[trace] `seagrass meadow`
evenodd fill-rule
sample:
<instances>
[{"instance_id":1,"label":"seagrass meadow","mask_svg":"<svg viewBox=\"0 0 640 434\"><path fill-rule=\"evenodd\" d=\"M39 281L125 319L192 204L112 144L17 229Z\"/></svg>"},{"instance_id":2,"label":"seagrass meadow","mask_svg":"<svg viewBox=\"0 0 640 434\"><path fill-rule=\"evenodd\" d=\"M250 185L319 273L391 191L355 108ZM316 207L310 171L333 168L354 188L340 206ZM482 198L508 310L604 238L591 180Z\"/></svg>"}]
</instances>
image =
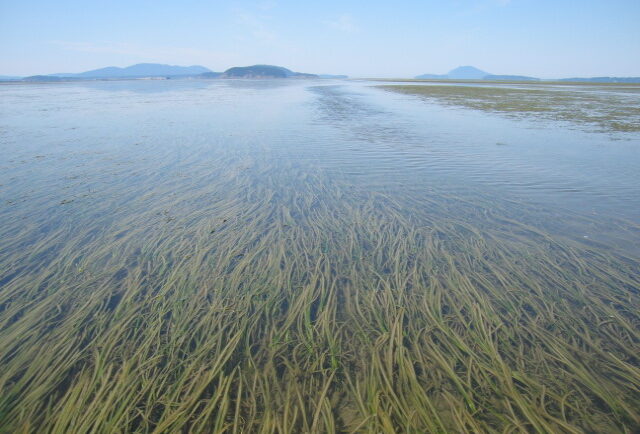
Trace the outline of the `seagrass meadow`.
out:
<instances>
[{"instance_id":1,"label":"seagrass meadow","mask_svg":"<svg viewBox=\"0 0 640 434\"><path fill-rule=\"evenodd\" d=\"M640 431L640 199L636 190L639 137L636 132L581 132L554 126L549 129L471 111L462 113L359 84L221 80L217 82L131 82L4 86L2 93L0 185L0 432L13 433L207 433L467 433L632 433ZM582 152L575 172L564 168L558 144ZM558 177L534 170L537 160ZM602 164L612 172L608 179L598 175ZM602 157L609 147L616 159ZM524 150L541 146L541 155Z\"/></svg>"}]
</instances>

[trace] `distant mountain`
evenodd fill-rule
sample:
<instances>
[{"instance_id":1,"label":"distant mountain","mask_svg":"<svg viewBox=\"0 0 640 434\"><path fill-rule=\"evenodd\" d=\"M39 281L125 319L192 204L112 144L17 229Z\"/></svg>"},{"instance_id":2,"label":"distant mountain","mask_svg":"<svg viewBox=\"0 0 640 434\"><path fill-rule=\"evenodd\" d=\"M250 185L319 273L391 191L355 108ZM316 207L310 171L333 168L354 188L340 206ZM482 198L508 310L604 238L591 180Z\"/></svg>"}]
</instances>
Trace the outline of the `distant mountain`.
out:
<instances>
[{"instance_id":1,"label":"distant mountain","mask_svg":"<svg viewBox=\"0 0 640 434\"><path fill-rule=\"evenodd\" d=\"M45 82L108 79L177 78L195 78L206 79L229 78L319 78L319 75L295 72L283 67L270 65L256 65L244 67L234 67L227 70L223 73L219 72L214 72L202 66L192 66L188 67L146 63L133 65L125 68L109 67L78 73L61 73L45 75L39 75L23 78L22 81ZM346 76L334 76L326 75L327 78L346 78Z\"/></svg>"},{"instance_id":2,"label":"distant mountain","mask_svg":"<svg viewBox=\"0 0 640 434\"><path fill-rule=\"evenodd\" d=\"M179 66L163 64L143 63L125 67L107 67L79 73L62 73L24 77L0 75L0 81L51 82L102 79L169 78L198 78L205 79L228 78L311 78L344 79L349 77L345 75L317 74L298 73L280 66L268 65L257 65L242 67L234 67L227 69L224 73L212 71L205 67L197 65L189 66ZM640 77L578 77L544 80L534 77L518 75L496 75L488 73L472 66L460 66L450 71L446 74L424 74L414 77L418 79L484 80L489 81L538 81L545 82L550 81L596 83L640 83Z\"/></svg>"},{"instance_id":3,"label":"distant mountain","mask_svg":"<svg viewBox=\"0 0 640 434\"><path fill-rule=\"evenodd\" d=\"M483 76L482 80L497 81L540 81L540 79L535 77L524 76L516 75L490 75Z\"/></svg>"},{"instance_id":4,"label":"distant mountain","mask_svg":"<svg viewBox=\"0 0 640 434\"><path fill-rule=\"evenodd\" d=\"M563 78L556 81L571 82L581 82L604 83L640 83L640 77L602 77L580 78Z\"/></svg>"},{"instance_id":5,"label":"distant mountain","mask_svg":"<svg viewBox=\"0 0 640 434\"><path fill-rule=\"evenodd\" d=\"M450 71L446 74L424 74L414 77L417 79L452 79L481 80L486 76L491 74L486 72L472 66L460 66Z\"/></svg>"},{"instance_id":6,"label":"distant mountain","mask_svg":"<svg viewBox=\"0 0 640 434\"><path fill-rule=\"evenodd\" d=\"M447 77L451 79L481 79L490 74L486 72L472 66L460 66L448 72Z\"/></svg>"},{"instance_id":7,"label":"distant mountain","mask_svg":"<svg viewBox=\"0 0 640 434\"><path fill-rule=\"evenodd\" d=\"M64 73L52 74L50 76L66 78L135 78L192 76L212 72L207 68L197 65L187 67L162 64L142 63L123 68L117 67L107 67L80 73Z\"/></svg>"},{"instance_id":8,"label":"distant mountain","mask_svg":"<svg viewBox=\"0 0 640 434\"><path fill-rule=\"evenodd\" d=\"M475 80L498 81L550 81L573 82L602 83L640 83L640 77L613 77L569 78L546 80L541 80L540 78L518 75L494 75L478 69L472 66L460 66L443 75L435 74L424 74L414 77L417 79L454 79Z\"/></svg>"},{"instance_id":9,"label":"distant mountain","mask_svg":"<svg viewBox=\"0 0 640 434\"><path fill-rule=\"evenodd\" d=\"M310 74L294 72L284 67L269 65L252 65L254 66L240 67L233 67L225 71L221 76L221 78L318 78L318 76L314 74Z\"/></svg>"}]
</instances>

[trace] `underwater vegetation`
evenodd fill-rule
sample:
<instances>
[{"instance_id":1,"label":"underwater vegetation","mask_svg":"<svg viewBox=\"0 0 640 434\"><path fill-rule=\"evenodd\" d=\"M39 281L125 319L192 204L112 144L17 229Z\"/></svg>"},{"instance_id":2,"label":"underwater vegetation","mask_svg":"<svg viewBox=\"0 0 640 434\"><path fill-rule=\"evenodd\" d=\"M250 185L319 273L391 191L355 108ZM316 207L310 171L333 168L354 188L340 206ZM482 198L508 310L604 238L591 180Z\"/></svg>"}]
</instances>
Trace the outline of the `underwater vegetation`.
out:
<instances>
[{"instance_id":1,"label":"underwater vegetation","mask_svg":"<svg viewBox=\"0 0 640 434\"><path fill-rule=\"evenodd\" d=\"M20 128L24 113L1 131L4 146L13 152L0 165L0 433L344 432L631 433L640 431L640 260L636 254L562 232L565 219L578 227L610 227L632 241L640 232L638 223L540 207L496 195L480 186L457 189L444 182L430 184L398 169L394 184L368 164L368 172L355 177L336 160L315 158L327 148L311 149L310 133L300 134L287 124L291 148L264 129L242 136L235 118L228 121L234 136L222 134L225 119L212 120L201 104L182 118L173 111L165 123L146 101L171 105L202 92L208 101L222 101L199 89L152 96L103 96L74 88L77 105L113 97L115 110L130 110L128 119L101 107L94 122L72 131L70 115L51 110L53 146L38 148L46 128L42 127L26 146ZM197 125L214 125L200 131L184 120L204 112ZM338 105L336 117L343 119L349 104L326 96ZM215 90L236 105L242 93ZM247 89L247 105L259 100L254 89Z\"/></svg>"},{"instance_id":2,"label":"underwater vegetation","mask_svg":"<svg viewBox=\"0 0 640 434\"><path fill-rule=\"evenodd\" d=\"M146 211L133 215L112 203L116 218L87 227L64 225L35 237L31 226L19 230L3 224L0 305L0 422L3 432L176 432L181 430L223 432L632 432L638 429L640 265L638 260L555 238L518 220L494 203L444 196L394 197L363 191L290 167L285 171L257 165L247 158L227 164L231 169L193 181L205 187L158 199L140 198ZM207 203L195 212L194 203ZM76 202L58 207L81 207Z\"/></svg>"}]
</instances>

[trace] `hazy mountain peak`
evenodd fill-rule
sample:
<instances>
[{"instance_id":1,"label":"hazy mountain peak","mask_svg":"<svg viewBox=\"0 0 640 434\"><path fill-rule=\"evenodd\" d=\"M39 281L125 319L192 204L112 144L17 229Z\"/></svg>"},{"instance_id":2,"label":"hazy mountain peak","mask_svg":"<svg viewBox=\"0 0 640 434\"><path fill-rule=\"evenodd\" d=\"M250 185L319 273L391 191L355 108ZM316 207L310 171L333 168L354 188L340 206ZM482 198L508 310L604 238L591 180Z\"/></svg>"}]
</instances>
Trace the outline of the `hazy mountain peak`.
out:
<instances>
[{"instance_id":1,"label":"hazy mountain peak","mask_svg":"<svg viewBox=\"0 0 640 434\"><path fill-rule=\"evenodd\" d=\"M187 66L182 66L152 63L141 63L122 68L113 66L72 74L53 74L54 76L65 77L90 78L125 78L148 77L173 76L179 76L196 75L208 72L212 72L209 69L199 65Z\"/></svg>"},{"instance_id":2,"label":"hazy mountain peak","mask_svg":"<svg viewBox=\"0 0 640 434\"><path fill-rule=\"evenodd\" d=\"M475 67L467 65L468 66L460 66L451 70L446 74L423 74L415 77L421 79L482 79L486 76L490 74Z\"/></svg>"},{"instance_id":3,"label":"hazy mountain peak","mask_svg":"<svg viewBox=\"0 0 640 434\"><path fill-rule=\"evenodd\" d=\"M490 74L489 73L472 66L460 66L448 72L448 78L459 79L481 79Z\"/></svg>"}]
</instances>

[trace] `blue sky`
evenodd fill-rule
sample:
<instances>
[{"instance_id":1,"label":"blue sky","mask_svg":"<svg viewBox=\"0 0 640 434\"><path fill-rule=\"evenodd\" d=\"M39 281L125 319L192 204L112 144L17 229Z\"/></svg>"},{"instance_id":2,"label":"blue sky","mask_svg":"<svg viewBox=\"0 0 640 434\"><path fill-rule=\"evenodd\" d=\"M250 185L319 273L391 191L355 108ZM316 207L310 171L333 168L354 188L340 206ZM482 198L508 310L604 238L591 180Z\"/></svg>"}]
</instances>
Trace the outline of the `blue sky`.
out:
<instances>
[{"instance_id":1,"label":"blue sky","mask_svg":"<svg viewBox=\"0 0 640 434\"><path fill-rule=\"evenodd\" d=\"M150 1L0 0L0 75L28 75L59 72L77 72L111 65L122 66L143 62L153 62L185 65L200 64L218 72L232 66L262 63L282 65L301 72L345 74L364 77L405 77L425 73L443 73L459 65L472 65L495 74L523 74L548 78L574 76L640 76L640 0L520 0L327 1L320 2L272 0L242 1Z\"/></svg>"}]
</instances>

